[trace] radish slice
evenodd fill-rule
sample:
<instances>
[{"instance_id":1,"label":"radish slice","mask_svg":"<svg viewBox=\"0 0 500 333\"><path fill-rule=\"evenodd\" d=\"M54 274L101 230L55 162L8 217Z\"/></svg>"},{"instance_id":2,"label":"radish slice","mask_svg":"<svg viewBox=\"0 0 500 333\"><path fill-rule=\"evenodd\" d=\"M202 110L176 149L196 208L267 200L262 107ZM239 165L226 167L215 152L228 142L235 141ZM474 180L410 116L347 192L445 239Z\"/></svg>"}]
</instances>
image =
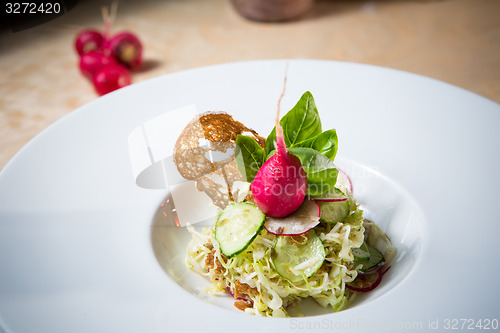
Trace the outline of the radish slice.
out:
<instances>
[{"instance_id":1,"label":"radish slice","mask_svg":"<svg viewBox=\"0 0 500 333\"><path fill-rule=\"evenodd\" d=\"M375 289L381 283L383 275L392 267L390 266L385 269L382 272L380 267L376 272L369 275L375 278L371 282L367 276L368 275L363 275L359 276L351 283L346 283L345 287L356 292L369 292ZM362 282L356 281L358 279L364 280Z\"/></svg>"},{"instance_id":2,"label":"radish slice","mask_svg":"<svg viewBox=\"0 0 500 333\"><path fill-rule=\"evenodd\" d=\"M267 231L275 235L297 235L304 234L319 224L320 210L319 205L313 201L306 199L300 207L295 212L288 216L283 218L267 217L264 226Z\"/></svg>"},{"instance_id":3,"label":"radish slice","mask_svg":"<svg viewBox=\"0 0 500 333\"><path fill-rule=\"evenodd\" d=\"M347 173L342 170L338 168L339 172L337 177L337 181L335 187L339 188L340 189L344 192L348 191L348 192L352 194L353 192L353 185L351 180Z\"/></svg>"}]
</instances>

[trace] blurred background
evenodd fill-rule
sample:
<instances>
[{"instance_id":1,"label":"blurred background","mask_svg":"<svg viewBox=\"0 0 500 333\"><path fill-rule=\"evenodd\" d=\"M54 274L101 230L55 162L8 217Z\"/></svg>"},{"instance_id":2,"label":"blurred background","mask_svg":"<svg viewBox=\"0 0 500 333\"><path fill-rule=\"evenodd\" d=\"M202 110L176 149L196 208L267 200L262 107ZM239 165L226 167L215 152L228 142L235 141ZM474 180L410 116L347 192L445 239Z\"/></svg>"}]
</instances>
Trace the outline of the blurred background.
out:
<instances>
[{"instance_id":1,"label":"blurred background","mask_svg":"<svg viewBox=\"0 0 500 333\"><path fill-rule=\"evenodd\" d=\"M143 64L131 74L133 83L162 75L196 67L230 62L263 59L301 58L346 61L388 67L434 78L466 89L500 103L500 0L292 0L264 10L256 5L260 0L122 0L118 1L116 16L111 28L111 33L127 30L139 36L143 46ZM43 15L16 22L3 15L0 27L0 169L32 138L55 121L83 105L99 97L90 81L84 78L79 69L79 57L74 48L75 37L82 30L88 28L103 30L102 6L111 6L111 1L97 0L72 0L65 3L63 15L43 21ZM8 9L5 1L2 14Z\"/></svg>"}]
</instances>

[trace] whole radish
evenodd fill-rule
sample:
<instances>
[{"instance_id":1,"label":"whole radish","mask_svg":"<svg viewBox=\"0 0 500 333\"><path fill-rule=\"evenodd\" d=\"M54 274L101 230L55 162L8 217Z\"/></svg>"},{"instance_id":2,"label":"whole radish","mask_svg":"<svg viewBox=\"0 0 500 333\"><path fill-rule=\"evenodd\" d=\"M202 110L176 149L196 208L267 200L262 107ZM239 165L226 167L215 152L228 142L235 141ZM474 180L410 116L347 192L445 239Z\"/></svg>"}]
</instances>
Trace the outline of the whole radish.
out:
<instances>
[{"instance_id":1,"label":"whole radish","mask_svg":"<svg viewBox=\"0 0 500 333\"><path fill-rule=\"evenodd\" d=\"M80 58L79 66L81 71L84 76L90 79L99 71L104 68L111 65L115 65L118 63L111 57L107 56L100 52L96 51L92 51L83 54Z\"/></svg>"},{"instance_id":2,"label":"whole radish","mask_svg":"<svg viewBox=\"0 0 500 333\"><path fill-rule=\"evenodd\" d=\"M96 51L100 50L103 43L103 35L99 31L92 29L87 29L80 32L76 37L74 46L77 52L80 56L91 51Z\"/></svg>"},{"instance_id":3,"label":"whole radish","mask_svg":"<svg viewBox=\"0 0 500 333\"><path fill-rule=\"evenodd\" d=\"M80 70L85 77L91 80L97 93L103 95L127 85L131 84L131 75L128 69L136 69L142 64L142 45L139 39L131 32L122 32L111 36L110 32L112 24L116 16L117 8L117 2L113 2L110 8L106 7L101 8L104 22L104 28L102 33L96 30L90 29L86 29L80 32L76 37L74 46L80 57L79 66Z\"/></svg>"},{"instance_id":4,"label":"whole radish","mask_svg":"<svg viewBox=\"0 0 500 333\"><path fill-rule=\"evenodd\" d=\"M273 217L284 217L289 215L299 208L303 202L306 194L307 186L307 177L299 159L288 152L285 144L283 130L279 121L279 102L276 120L276 153L264 163L257 173L251 186L252 194L256 205L267 215Z\"/></svg>"},{"instance_id":5,"label":"whole radish","mask_svg":"<svg viewBox=\"0 0 500 333\"><path fill-rule=\"evenodd\" d=\"M143 48L141 42L137 36L130 32L121 32L112 36L109 40L105 41L104 48L105 52L113 57L120 63L131 69L137 69L141 65L142 61L142 54Z\"/></svg>"},{"instance_id":6,"label":"whole radish","mask_svg":"<svg viewBox=\"0 0 500 333\"><path fill-rule=\"evenodd\" d=\"M129 71L121 65L116 64L105 67L96 73L93 77L93 84L96 90L99 95L103 95L123 87L131 84L131 77Z\"/></svg>"}]
</instances>

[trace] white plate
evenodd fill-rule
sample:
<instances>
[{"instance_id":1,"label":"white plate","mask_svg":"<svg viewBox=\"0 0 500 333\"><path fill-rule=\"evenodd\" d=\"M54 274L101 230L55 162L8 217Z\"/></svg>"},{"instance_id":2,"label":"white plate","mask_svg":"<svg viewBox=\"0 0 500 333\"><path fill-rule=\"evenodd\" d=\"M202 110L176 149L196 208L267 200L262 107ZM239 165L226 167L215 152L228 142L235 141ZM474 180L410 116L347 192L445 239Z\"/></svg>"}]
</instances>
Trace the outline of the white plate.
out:
<instances>
[{"instance_id":1,"label":"white plate","mask_svg":"<svg viewBox=\"0 0 500 333\"><path fill-rule=\"evenodd\" d=\"M278 97L282 89L285 61L262 61L215 66L176 73L131 86L98 99L52 125L23 148L0 173L0 328L6 333L39 332L227 332L330 331L342 329L373 331L384 329L446 329L447 325L476 323L480 320L498 320L500 287L497 281L499 273L496 246L500 228L497 205L500 194L500 105L469 92L428 78L373 66L325 61L293 60L289 63L288 84L281 110L290 109L306 89L313 93L325 128L336 128L339 136L339 164L351 171L359 198L371 216L385 228L399 249L399 256L380 288L343 312L299 318L277 319L252 317L234 310L223 301L205 297L198 292L197 277L184 271L182 230L158 218L167 190L161 186L138 184L137 160L130 159L130 137L134 130L156 117L178 108L194 105L200 110L224 110L265 136L272 127Z\"/></svg>"}]
</instances>

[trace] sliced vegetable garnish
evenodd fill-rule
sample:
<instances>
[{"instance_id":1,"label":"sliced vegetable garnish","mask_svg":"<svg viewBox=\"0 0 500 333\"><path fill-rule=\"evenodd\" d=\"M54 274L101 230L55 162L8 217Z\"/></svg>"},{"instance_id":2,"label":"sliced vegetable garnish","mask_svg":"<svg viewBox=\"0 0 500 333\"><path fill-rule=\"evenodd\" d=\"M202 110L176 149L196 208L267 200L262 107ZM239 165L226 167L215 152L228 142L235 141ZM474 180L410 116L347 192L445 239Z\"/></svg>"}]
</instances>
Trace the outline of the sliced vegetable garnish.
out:
<instances>
[{"instance_id":1,"label":"sliced vegetable garnish","mask_svg":"<svg viewBox=\"0 0 500 333\"><path fill-rule=\"evenodd\" d=\"M340 188L343 192L347 193L348 192L352 194L353 192L353 186L352 182L350 178L346 172L340 169L338 169L339 171L336 182L335 187Z\"/></svg>"},{"instance_id":2,"label":"sliced vegetable garnish","mask_svg":"<svg viewBox=\"0 0 500 333\"><path fill-rule=\"evenodd\" d=\"M364 219L363 225L365 228L365 241L370 244L381 252L384 257L384 261L391 262L396 255L397 251L393 245L387 234L376 224L371 221Z\"/></svg>"},{"instance_id":3,"label":"sliced vegetable garnish","mask_svg":"<svg viewBox=\"0 0 500 333\"><path fill-rule=\"evenodd\" d=\"M353 249L353 254L355 258L354 263L357 264L363 264L359 271L366 272L379 266L383 263L384 259L382 253L375 248L371 246L364 242L360 248L363 252L368 252L368 258L361 256L356 256L360 254Z\"/></svg>"},{"instance_id":4,"label":"sliced vegetable garnish","mask_svg":"<svg viewBox=\"0 0 500 333\"><path fill-rule=\"evenodd\" d=\"M368 292L374 290L381 283L383 275L392 267L390 266L384 270L380 269L370 274L362 275L358 275L354 281L346 284L346 288L358 292Z\"/></svg>"},{"instance_id":5,"label":"sliced vegetable garnish","mask_svg":"<svg viewBox=\"0 0 500 333\"><path fill-rule=\"evenodd\" d=\"M354 263L356 266L365 262L370 258L370 252L367 246L366 242L363 242L361 246L358 248L353 248L351 249L354 257Z\"/></svg>"},{"instance_id":6,"label":"sliced vegetable garnish","mask_svg":"<svg viewBox=\"0 0 500 333\"><path fill-rule=\"evenodd\" d=\"M299 235L307 232L319 224L320 210L318 204L311 200L306 199L300 207L293 213L287 217L281 218L267 217L264 226L268 232L277 235Z\"/></svg>"},{"instance_id":7,"label":"sliced vegetable garnish","mask_svg":"<svg viewBox=\"0 0 500 333\"><path fill-rule=\"evenodd\" d=\"M218 218L215 225L215 237L219 245L221 253L229 258L241 252L247 248L262 229L265 221L265 214L254 205L246 202L229 204L221 213Z\"/></svg>"},{"instance_id":8,"label":"sliced vegetable garnish","mask_svg":"<svg viewBox=\"0 0 500 333\"><path fill-rule=\"evenodd\" d=\"M318 269L322 266L326 256L325 249L321 240L313 229L305 234L296 236L278 236L271 255L271 262L278 274L284 278L292 282L297 282L305 279L315 274Z\"/></svg>"},{"instance_id":9,"label":"sliced vegetable garnish","mask_svg":"<svg viewBox=\"0 0 500 333\"><path fill-rule=\"evenodd\" d=\"M333 188L333 189L324 195L317 197L320 199L314 199L320 207L321 213L320 220L324 222L335 223L344 221L350 212L350 202L345 194L337 188Z\"/></svg>"}]
</instances>

